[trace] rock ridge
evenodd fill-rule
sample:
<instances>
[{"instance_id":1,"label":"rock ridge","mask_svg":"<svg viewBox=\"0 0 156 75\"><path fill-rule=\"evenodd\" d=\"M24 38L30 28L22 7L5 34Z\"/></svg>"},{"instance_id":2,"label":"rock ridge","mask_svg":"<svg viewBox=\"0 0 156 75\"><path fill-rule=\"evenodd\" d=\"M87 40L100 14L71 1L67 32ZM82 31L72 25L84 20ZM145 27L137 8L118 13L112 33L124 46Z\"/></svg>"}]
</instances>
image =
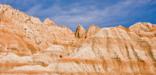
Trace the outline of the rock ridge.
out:
<instances>
[{"instance_id":1,"label":"rock ridge","mask_svg":"<svg viewBox=\"0 0 156 75\"><path fill-rule=\"evenodd\" d=\"M127 28L121 25L115 27L111 27L101 28L95 25L91 25L88 29L84 29L82 25L78 25L78 26L75 32L71 31L69 28L60 26L54 21L47 18L43 23L38 18L26 15L26 14L18 10L11 7L12 6L0 4L0 62L0 74L5 75L11 75L9 74L18 75L59 75L105 75L115 75L113 74L120 75L156 75L156 25L151 23L139 22L134 24Z\"/></svg>"}]
</instances>

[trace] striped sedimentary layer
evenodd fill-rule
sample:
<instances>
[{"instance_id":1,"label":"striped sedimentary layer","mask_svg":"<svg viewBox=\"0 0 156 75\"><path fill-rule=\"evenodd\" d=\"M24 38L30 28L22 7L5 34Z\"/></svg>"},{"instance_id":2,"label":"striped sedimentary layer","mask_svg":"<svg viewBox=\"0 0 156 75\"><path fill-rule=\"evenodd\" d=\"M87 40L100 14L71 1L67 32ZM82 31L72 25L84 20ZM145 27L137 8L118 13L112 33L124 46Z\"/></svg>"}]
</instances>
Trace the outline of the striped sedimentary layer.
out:
<instances>
[{"instance_id":1,"label":"striped sedimentary layer","mask_svg":"<svg viewBox=\"0 0 156 75\"><path fill-rule=\"evenodd\" d=\"M128 28L121 26L106 28L100 28L92 25L86 30L80 25L77 26L76 32L72 32L71 30L66 27L60 26L55 23L49 19L46 19L43 23L37 18L29 16L7 5L0 5L0 64L0 74L9 75L50 75L80 75L115 75L113 74L120 75L154 75L156 72L156 32L156 28L155 24L147 23L137 23L133 25Z\"/></svg>"}]
</instances>

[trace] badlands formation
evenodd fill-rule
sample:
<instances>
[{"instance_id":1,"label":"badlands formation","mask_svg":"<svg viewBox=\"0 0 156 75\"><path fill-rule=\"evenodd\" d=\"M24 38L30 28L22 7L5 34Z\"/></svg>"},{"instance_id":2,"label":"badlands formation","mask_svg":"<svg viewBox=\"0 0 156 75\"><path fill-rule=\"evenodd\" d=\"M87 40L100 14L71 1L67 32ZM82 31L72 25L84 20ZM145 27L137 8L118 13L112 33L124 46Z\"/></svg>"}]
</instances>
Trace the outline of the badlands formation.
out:
<instances>
[{"instance_id":1,"label":"badlands formation","mask_svg":"<svg viewBox=\"0 0 156 75\"><path fill-rule=\"evenodd\" d=\"M7 5L0 5L0 75L155 75L156 73L156 25L149 23L137 23L127 28L120 26L108 28L100 28L92 25L86 30L79 24L75 32L71 31L69 28L57 25L55 22L49 19L45 19L43 23L37 18L26 15L26 14Z\"/></svg>"}]
</instances>

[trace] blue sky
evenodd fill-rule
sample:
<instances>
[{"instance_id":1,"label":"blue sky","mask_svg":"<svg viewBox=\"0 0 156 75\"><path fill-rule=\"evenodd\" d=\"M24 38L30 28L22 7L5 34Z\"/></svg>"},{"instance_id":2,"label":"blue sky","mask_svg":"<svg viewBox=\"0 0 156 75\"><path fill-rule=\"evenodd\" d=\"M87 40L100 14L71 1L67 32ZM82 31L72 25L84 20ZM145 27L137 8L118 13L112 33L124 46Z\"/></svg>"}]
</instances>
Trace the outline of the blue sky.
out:
<instances>
[{"instance_id":1,"label":"blue sky","mask_svg":"<svg viewBox=\"0 0 156 75\"><path fill-rule=\"evenodd\" d=\"M95 24L99 26L100 27L109 27L118 25L122 25L127 27L137 22L147 22L156 23L156 0L0 0L0 3L7 4L11 5L11 6L24 12L32 16L34 16L38 17L42 20L43 20L48 17L49 18L53 20L57 23L61 25L65 25L69 27L73 30L76 28L77 24L81 24L86 28L91 24Z\"/></svg>"}]
</instances>

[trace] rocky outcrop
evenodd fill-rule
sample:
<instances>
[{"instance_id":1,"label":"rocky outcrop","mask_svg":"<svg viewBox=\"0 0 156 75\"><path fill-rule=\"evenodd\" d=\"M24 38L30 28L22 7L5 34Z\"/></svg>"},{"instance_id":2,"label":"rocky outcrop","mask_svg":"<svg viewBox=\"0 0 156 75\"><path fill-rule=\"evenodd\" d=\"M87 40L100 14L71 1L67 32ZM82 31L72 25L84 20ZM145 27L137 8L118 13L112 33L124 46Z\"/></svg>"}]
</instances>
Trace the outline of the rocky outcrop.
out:
<instances>
[{"instance_id":1,"label":"rocky outcrop","mask_svg":"<svg viewBox=\"0 0 156 75\"><path fill-rule=\"evenodd\" d=\"M155 24L147 23L137 23L133 25L128 28L122 26L102 28L99 28L94 25L90 26L87 31L79 24L75 32L72 32L68 27L62 27L58 25L53 21L47 18L43 23L37 18L29 16L7 5L0 5L0 62L0 74L5 75L11 75L9 74L18 75L18 74L23 75L72 75L70 74L77 75L115 75L113 74L120 75L155 75L156 67L156 28Z\"/></svg>"},{"instance_id":2,"label":"rocky outcrop","mask_svg":"<svg viewBox=\"0 0 156 75\"><path fill-rule=\"evenodd\" d=\"M88 28L86 35L87 38L92 37L94 34L95 36L95 32L96 33L101 29L97 27L98 26L92 25Z\"/></svg>"},{"instance_id":3,"label":"rocky outcrop","mask_svg":"<svg viewBox=\"0 0 156 75\"><path fill-rule=\"evenodd\" d=\"M48 18L46 18L43 23L45 24L43 25L50 25L48 26L52 25L56 25L54 21L53 21Z\"/></svg>"},{"instance_id":4,"label":"rocky outcrop","mask_svg":"<svg viewBox=\"0 0 156 75\"><path fill-rule=\"evenodd\" d=\"M75 33L75 37L80 38L86 38L86 30L80 25L78 25L78 26Z\"/></svg>"},{"instance_id":5,"label":"rocky outcrop","mask_svg":"<svg viewBox=\"0 0 156 75\"><path fill-rule=\"evenodd\" d=\"M72 42L75 38L73 37L75 37L73 32L69 29L65 27L62 27L54 25L52 24L56 24L54 22L48 19L46 19L43 23L37 18L29 16L7 5L0 5L0 15L1 15L0 19L1 29L6 29L12 32L13 33L17 34L28 39L37 44L40 48L41 50L42 48L44 49L51 45L49 44L56 43L67 44Z\"/></svg>"}]
</instances>

